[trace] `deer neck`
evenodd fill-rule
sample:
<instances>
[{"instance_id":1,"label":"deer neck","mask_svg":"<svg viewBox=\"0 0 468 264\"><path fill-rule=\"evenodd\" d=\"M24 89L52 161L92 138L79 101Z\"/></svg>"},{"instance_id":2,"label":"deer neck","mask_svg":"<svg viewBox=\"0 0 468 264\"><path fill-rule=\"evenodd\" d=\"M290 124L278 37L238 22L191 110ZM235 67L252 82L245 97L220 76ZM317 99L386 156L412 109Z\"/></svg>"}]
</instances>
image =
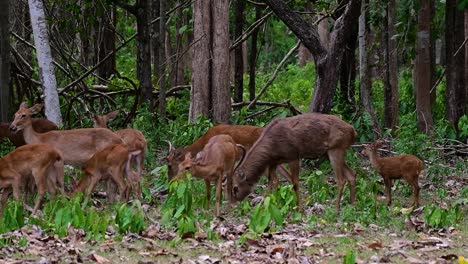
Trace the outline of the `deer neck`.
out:
<instances>
[{"instance_id":1,"label":"deer neck","mask_svg":"<svg viewBox=\"0 0 468 264\"><path fill-rule=\"evenodd\" d=\"M379 164L379 159L380 159L377 154L377 150L374 150L370 151L369 155L369 159L371 164L374 168L378 168Z\"/></svg>"},{"instance_id":2,"label":"deer neck","mask_svg":"<svg viewBox=\"0 0 468 264\"><path fill-rule=\"evenodd\" d=\"M28 144L40 142L39 134L33 129L32 122L28 122L30 123L28 124L24 127L23 132L24 141Z\"/></svg>"}]
</instances>

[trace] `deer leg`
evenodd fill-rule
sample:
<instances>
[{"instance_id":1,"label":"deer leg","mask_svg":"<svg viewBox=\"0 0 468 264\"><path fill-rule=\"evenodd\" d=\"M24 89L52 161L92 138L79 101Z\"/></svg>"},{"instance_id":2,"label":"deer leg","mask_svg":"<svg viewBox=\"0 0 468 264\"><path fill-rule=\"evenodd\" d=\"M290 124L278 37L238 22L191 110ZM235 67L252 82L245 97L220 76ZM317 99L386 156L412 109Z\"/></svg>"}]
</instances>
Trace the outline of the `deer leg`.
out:
<instances>
[{"instance_id":1,"label":"deer leg","mask_svg":"<svg viewBox=\"0 0 468 264\"><path fill-rule=\"evenodd\" d=\"M94 190L95 187L97 183L97 182L102 178L93 174L91 174L90 177L89 181L89 185L87 189L86 190L86 194L85 202L86 204L89 199L90 195Z\"/></svg>"},{"instance_id":2,"label":"deer leg","mask_svg":"<svg viewBox=\"0 0 468 264\"><path fill-rule=\"evenodd\" d=\"M338 194L336 202L336 211L338 215L340 211L340 203L344 186L345 185L344 168L344 151L340 149L332 149L334 150L329 150L328 153L329 159L337 179L338 189Z\"/></svg>"},{"instance_id":3,"label":"deer leg","mask_svg":"<svg viewBox=\"0 0 468 264\"><path fill-rule=\"evenodd\" d=\"M209 207L211 196L211 190L210 181L205 179L205 184L207 197L207 201L206 208L209 209Z\"/></svg>"},{"instance_id":4,"label":"deer leg","mask_svg":"<svg viewBox=\"0 0 468 264\"><path fill-rule=\"evenodd\" d=\"M223 178L221 173L216 181L216 199L215 214L218 218L220 216L221 198L222 200L221 194L222 196L222 184Z\"/></svg>"},{"instance_id":5,"label":"deer leg","mask_svg":"<svg viewBox=\"0 0 468 264\"><path fill-rule=\"evenodd\" d=\"M350 191L350 200L351 204L354 204L355 202L356 191L355 189L356 173L351 168L350 169L346 163L344 165L344 172L346 176L347 181L349 185Z\"/></svg>"},{"instance_id":6,"label":"deer leg","mask_svg":"<svg viewBox=\"0 0 468 264\"><path fill-rule=\"evenodd\" d=\"M419 195L420 187L419 187L417 178L415 179L407 182L412 186L413 196L413 201L412 206L419 206Z\"/></svg>"},{"instance_id":7,"label":"deer leg","mask_svg":"<svg viewBox=\"0 0 468 264\"><path fill-rule=\"evenodd\" d=\"M116 168L112 170L112 172L111 176L113 181L118 185L120 196L121 201L125 201L128 199L127 186L124 179L124 175L123 170L125 168Z\"/></svg>"},{"instance_id":8,"label":"deer leg","mask_svg":"<svg viewBox=\"0 0 468 264\"><path fill-rule=\"evenodd\" d=\"M55 162L52 170L55 175L56 179L56 183L60 184L59 185L60 191L62 195L65 195L64 186L64 164L63 160L61 160Z\"/></svg>"},{"instance_id":9,"label":"deer leg","mask_svg":"<svg viewBox=\"0 0 468 264\"><path fill-rule=\"evenodd\" d=\"M232 203L232 182L233 172L231 169L226 175L227 180L226 183L226 187L225 189L226 195L228 202L228 207L230 210Z\"/></svg>"},{"instance_id":10,"label":"deer leg","mask_svg":"<svg viewBox=\"0 0 468 264\"><path fill-rule=\"evenodd\" d=\"M107 186L107 194L108 202L110 203L114 203L115 201L115 191L114 191L116 187L114 181L109 179L106 184Z\"/></svg>"},{"instance_id":11,"label":"deer leg","mask_svg":"<svg viewBox=\"0 0 468 264\"><path fill-rule=\"evenodd\" d=\"M392 202L391 190L392 184L391 179L387 178L384 178L385 190L386 194L387 206L390 206Z\"/></svg>"},{"instance_id":12,"label":"deer leg","mask_svg":"<svg viewBox=\"0 0 468 264\"><path fill-rule=\"evenodd\" d=\"M32 215L36 215L35 214L38 209L43 198L45 194L46 188L46 184L45 179L46 181L47 170L39 170L41 171L37 171L34 173L34 177L37 189L37 195Z\"/></svg>"},{"instance_id":13,"label":"deer leg","mask_svg":"<svg viewBox=\"0 0 468 264\"><path fill-rule=\"evenodd\" d=\"M293 188L295 192L297 200L297 204L299 211L302 211L302 203L300 190L299 181L300 162L299 160L295 160L288 163L289 164L290 172L290 181L293 185Z\"/></svg>"},{"instance_id":14,"label":"deer leg","mask_svg":"<svg viewBox=\"0 0 468 264\"><path fill-rule=\"evenodd\" d=\"M8 198L11 192L12 192L10 187L8 188L4 188L2 189L2 193L0 199L0 217L4 216L3 215L4 208L5 208L7 204Z\"/></svg>"},{"instance_id":15,"label":"deer leg","mask_svg":"<svg viewBox=\"0 0 468 264\"><path fill-rule=\"evenodd\" d=\"M268 180L269 192L272 193L277 189L278 185L278 179L276 173L276 166L268 166L267 169Z\"/></svg>"}]
</instances>

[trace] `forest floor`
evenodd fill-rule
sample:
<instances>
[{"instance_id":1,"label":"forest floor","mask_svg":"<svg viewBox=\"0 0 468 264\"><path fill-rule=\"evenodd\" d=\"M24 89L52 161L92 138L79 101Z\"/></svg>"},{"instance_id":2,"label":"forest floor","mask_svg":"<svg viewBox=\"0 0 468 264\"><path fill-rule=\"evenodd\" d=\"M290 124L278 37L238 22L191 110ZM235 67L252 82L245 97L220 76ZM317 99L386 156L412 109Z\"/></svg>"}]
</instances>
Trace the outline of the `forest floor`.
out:
<instances>
[{"instance_id":1,"label":"forest floor","mask_svg":"<svg viewBox=\"0 0 468 264\"><path fill-rule=\"evenodd\" d=\"M27 225L21 229L1 235L1 239L9 239L10 243L0 248L0 263L344 263L343 259L354 258L356 263L459 263L459 256L468 257L468 224L466 215L467 207L462 208L462 218L456 225L444 228L428 228L425 222L423 207L406 214L406 219L402 216L392 223L362 225L358 223L348 223L341 220L328 224L323 218L319 223L311 226L306 217L315 214L320 214L321 206L316 204L312 206L306 206L302 219L298 222L285 224L283 228L249 236L242 235L248 232L248 217L239 217L227 212L222 218L211 221L210 228L217 235L217 239L208 239L206 232L197 232L181 239L176 233L161 226L157 221L151 220L144 232L117 236L115 231L111 227L102 241L90 241L85 239L85 231L69 226L67 236L61 237L51 234L35 226ZM447 192L456 194L466 187L468 176L463 175L444 185ZM427 205L436 200L427 189L427 185L422 184L424 193L422 203ZM158 216L160 208L146 206L148 215ZM408 200L412 197L403 197L397 194L394 199ZM401 211L405 209L394 207L389 210ZM385 202L383 197L379 197L381 203ZM347 201L342 201L346 206L350 206Z\"/></svg>"}]
</instances>

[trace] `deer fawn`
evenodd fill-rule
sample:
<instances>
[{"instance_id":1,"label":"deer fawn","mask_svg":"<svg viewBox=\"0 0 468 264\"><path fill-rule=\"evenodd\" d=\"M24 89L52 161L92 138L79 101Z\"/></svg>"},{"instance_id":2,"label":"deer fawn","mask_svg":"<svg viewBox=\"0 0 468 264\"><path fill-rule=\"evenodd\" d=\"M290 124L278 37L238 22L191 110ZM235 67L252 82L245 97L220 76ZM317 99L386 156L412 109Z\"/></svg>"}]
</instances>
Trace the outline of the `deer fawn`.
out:
<instances>
[{"instance_id":1,"label":"deer fawn","mask_svg":"<svg viewBox=\"0 0 468 264\"><path fill-rule=\"evenodd\" d=\"M112 180L118 185L121 200L123 201L127 200L130 189L127 185L126 178L130 181L135 181L135 177L130 167L130 160L131 156L139 153L130 153L126 145L120 144L116 144L107 147L99 152L95 153L89 161L84 169L84 174L73 193L86 191L86 198L87 200L97 184L100 180ZM110 195L114 192L108 192L110 200L113 200Z\"/></svg>"},{"instance_id":2,"label":"deer fawn","mask_svg":"<svg viewBox=\"0 0 468 264\"><path fill-rule=\"evenodd\" d=\"M243 153L241 160L246 152L243 146L235 143L229 135L218 135L211 138L210 139L201 152L199 152L195 158L192 159L191 152L187 152L183 161L179 165L179 171L176 178L182 177L186 170L190 170L192 175L205 181L207 197L207 206L209 209L210 195L210 182L214 181L216 185L216 216L220 215L221 198L223 177L227 174L227 194L229 202L231 202L230 192L232 175L236 158L238 156L238 148L242 149Z\"/></svg>"},{"instance_id":3,"label":"deer fawn","mask_svg":"<svg viewBox=\"0 0 468 264\"><path fill-rule=\"evenodd\" d=\"M113 132L118 135L128 147L130 152L137 153L131 159L132 163L135 163L137 171L135 175L135 180L131 182L135 185L135 191L138 198L141 198L141 179L147 147L147 142L144 136L141 131L134 129L129 128L115 131ZM108 112L106 115L100 115L94 114L93 116L94 128L107 128L108 121L116 117L119 111Z\"/></svg>"},{"instance_id":4,"label":"deer fawn","mask_svg":"<svg viewBox=\"0 0 468 264\"><path fill-rule=\"evenodd\" d=\"M382 146L382 142L377 142L365 145L361 153L369 157L371 164L383 178L385 186L387 205L391 205L392 200L391 193L392 179L403 179L411 185L413 191L414 199L412 205L417 207L419 204L419 193L420 189L418 183L418 179L419 175L423 169L423 162L415 156L409 154L382 158L377 155L377 149Z\"/></svg>"},{"instance_id":5,"label":"deer fawn","mask_svg":"<svg viewBox=\"0 0 468 264\"><path fill-rule=\"evenodd\" d=\"M38 193L34 207L33 214L37 211L47 188L50 194L55 196L56 190L56 184L58 183L62 194L64 194L64 190L63 159L57 150L46 144L36 143L38 144L30 144L19 147L0 159L0 188L4 189L1 198L0 215L3 210L10 192L10 187L13 191L13 195L16 200L20 200L20 188L23 188L29 177L32 175Z\"/></svg>"}]
</instances>

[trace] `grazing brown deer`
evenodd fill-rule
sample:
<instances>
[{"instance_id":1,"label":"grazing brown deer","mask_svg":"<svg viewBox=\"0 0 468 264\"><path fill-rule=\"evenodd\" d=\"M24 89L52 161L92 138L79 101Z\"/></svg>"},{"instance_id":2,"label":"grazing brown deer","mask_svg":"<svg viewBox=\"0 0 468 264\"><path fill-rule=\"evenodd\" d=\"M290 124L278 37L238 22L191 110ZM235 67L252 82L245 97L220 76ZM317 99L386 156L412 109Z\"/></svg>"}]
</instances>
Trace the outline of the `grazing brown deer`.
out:
<instances>
[{"instance_id":1,"label":"grazing brown deer","mask_svg":"<svg viewBox=\"0 0 468 264\"><path fill-rule=\"evenodd\" d=\"M236 143L244 146L248 151L251 147L260 136L263 130L262 127L243 125L218 125L211 128L191 145L184 148L173 148L171 143L169 146L169 153L167 157L168 165L168 178L170 180L179 173L179 164L184 160L186 153L191 153L192 157L196 156L204 147L212 137L223 134L231 136ZM299 180L299 160L289 161L290 174L281 166L276 167L276 166L265 168L268 176L270 191L276 190L278 183L276 175L276 168L292 183L297 196L297 200L300 201ZM301 205L299 201L299 208Z\"/></svg>"},{"instance_id":2,"label":"grazing brown deer","mask_svg":"<svg viewBox=\"0 0 468 264\"><path fill-rule=\"evenodd\" d=\"M344 186L346 181L349 183L351 204L355 202L355 172L346 165L345 160L346 150L354 143L357 136L356 132L353 127L336 116L316 113L308 113L286 118L279 118L274 120L263 130L262 134L248 152L243 162L234 173L232 194L234 199L238 201L243 199L251 192L252 188L258 181L262 172L269 166L272 167L282 163L300 159L301 158L317 158L327 153L337 178L338 188L338 196L336 202L336 211L340 212L340 202Z\"/></svg>"},{"instance_id":3,"label":"grazing brown deer","mask_svg":"<svg viewBox=\"0 0 468 264\"><path fill-rule=\"evenodd\" d=\"M135 163L137 171L135 175L136 182L135 183L136 189L135 191L138 197L141 198L141 177L144 165L144 161L147 149L147 143L146 139L141 131L134 129L129 128L115 131L113 132L118 135L128 147L130 151L137 154L131 158L133 163ZM94 128L107 128L108 121L116 117L119 111L108 112L106 115L100 115L94 114L93 116Z\"/></svg>"},{"instance_id":4,"label":"grazing brown deer","mask_svg":"<svg viewBox=\"0 0 468 264\"><path fill-rule=\"evenodd\" d=\"M110 130L103 128L90 128L67 130L50 131L45 133L37 133L32 126L31 116L40 109L40 105L35 105L29 109L24 101L16 112L14 121L10 124L10 130L14 132L19 131L23 131L24 139L27 144L36 143L45 143L51 145L61 154L65 164L79 166L83 167L90 158L97 152L111 145L122 143L122 140Z\"/></svg>"},{"instance_id":5,"label":"grazing brown deer","mask_svg":"<svg viewBox=\"0 0 468 264\"><path fill-rule=\"evenodd\" d=\"M227 175L227 191L228 201L231 202L231 198L229 193L231 188L232 175L236 159L239 155L238 151L239 147L243 152L241 159L242 160L245 153L245 149L241 144L236 144L232 138L228 135L216 135L210 139L203 149L203 150L199 152L195 158L192 159L191 152L187 152L183 161L178 165L179 169L178 175L175 177L179 178L182 177L186 170L190 170L192 176L205 180L207 199L207 206L209 209L210 195L210 183L211 181L215 182L216 188L216 216L220 215L221 198L223 177Z\"/></svg>"},{"instance_id":6,"label":"grazing brown deer","mask_svg":"<svg viewBox=\"0 0 468 264\"><path fill-rule=\"evenodd\" d=\"M12 124L8 123L0 123L0 142L3 138L7 138L16 146L14 147L19 147L26 144L24 140L23 134L21 131L16 133L11 132L9 127ZM46 119L40 118L32 118L32 123L33 129L39 133L42 133L54 130L57 130L58 128L53 122Z\"/></svg>"},{"instance_id":7,"label":"grazing brown deer","mask_svg":"<svg viewBox=\"0 0 468 264\"><path fill-rule=\"evenodd\" d=\"M92 192L93 192L96 185L100 180L112 180L118 185L121 200L123 201L127 200L131 187L126 183L127 179L130 183L135 180L135 176L130 167L130 159L133 154L139 154L130 152L125 144L116 144L107 147L99 152L95 153L89 161L84 169L84 173L73 193L86 191L86 198L87 200Z\"/></svg>"},{"instance_id":8,"label":"grazing brown deer","mask_svg":"<svg viewBox=\"0 0 468 264\"><path fill-rule=\"evenodd\" d=\"M408 154L391 157L386 157L382 158L377 155L377 149L381 147L383 142L378 141L377 142L365 145L361 153L369 157L371 164L383 178L385 186L387 205L390 206L392 201L391 192L392 180L397 179L404 179L412 188L414 199L411 206L419 206L419 193L420 189L418 183L418 178L423 169L423 163L420 159L413 155Z\"/></svg>"},{"instance_id":9,"label":"grazing brown deer","mask_svg":"<svg viewBox=\"0 0 468 264\"><path fill-rule=\"evenodd\" d=\"M63 159L56 149L46 144L37 143L25 145L17 148L5 156L0 158L0 187L3 191L1 199L0 212L0 216L6 203L11 188L16 201L20 199L20 188L23 188L25 184L32 175L38 193L34 207L33 214L37 211L47 189L51 195L55 195L57 183L58 183L62 194L64 194L64 184Z\"/></svg>"}]
</instances>

